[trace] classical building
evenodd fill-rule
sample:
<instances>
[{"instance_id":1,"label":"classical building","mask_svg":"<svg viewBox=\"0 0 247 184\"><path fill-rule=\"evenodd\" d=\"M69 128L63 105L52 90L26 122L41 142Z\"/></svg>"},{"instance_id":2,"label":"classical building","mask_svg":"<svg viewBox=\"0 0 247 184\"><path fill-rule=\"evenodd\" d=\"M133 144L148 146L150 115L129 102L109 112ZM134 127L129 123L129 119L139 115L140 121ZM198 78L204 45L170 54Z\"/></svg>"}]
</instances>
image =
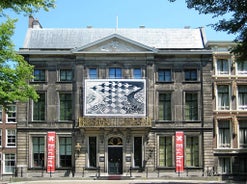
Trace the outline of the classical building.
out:
<instances>
[{"instance_id":1,"label":"classical building","mask_svg":"<svg viewBox=\"0 0 247 184\"><path fill-rule=\"evenodd\" d=\"M214 123L214 148L213 150L215 158L215 167L219 167L216 171L220 174L246 175L247 171L247 95L247 61L238 60L229 50L236 45L231 42L209 42L208 45L213 51L213 91L213 103L214 109L213 113Z\"/></svg>"},{"instance_id":2,"label":"classical building","mask_svg":"<svg viewBox=\"0 0 247 184\"><path fill-rule=\"evenodd\" d=\"M18 144L17 167L21 167L26 175L43 174L44 169L49 172L62 173L66 174L69 169L76 175L94 175L97 170L106 175L117 174L128 174L137 170L139 175L145 171L162 175L178 172L194 172L201 175L214 167L214 157L212 143L213 134L212 77L212 52L205 47L206 39L202 28L192 29L151 29L147 28L127 29L120 28L114 29L85 28L75 29L52 29L42 28L39 22L30 17L29 27L27 31L25 42L19 53L25 57L26 61L34 66L34 80L29 82L35 86L40 97L38 102L18 103L18 121L17 132Z\"/></svg>"},{"instance_id":3,"label":"classical building","mask_svg":"<svg viewBox=\"0 0 247 184\"><path fill-rule=\"evenodd\" d=\"M7 106L7 110L0 106L0 162L0 176L2 179L2 176L11 174L11 175L15 172L16 160L16 143L17 145L16 138L16 105L12 104Z\"/></svg>"}]
</instances>

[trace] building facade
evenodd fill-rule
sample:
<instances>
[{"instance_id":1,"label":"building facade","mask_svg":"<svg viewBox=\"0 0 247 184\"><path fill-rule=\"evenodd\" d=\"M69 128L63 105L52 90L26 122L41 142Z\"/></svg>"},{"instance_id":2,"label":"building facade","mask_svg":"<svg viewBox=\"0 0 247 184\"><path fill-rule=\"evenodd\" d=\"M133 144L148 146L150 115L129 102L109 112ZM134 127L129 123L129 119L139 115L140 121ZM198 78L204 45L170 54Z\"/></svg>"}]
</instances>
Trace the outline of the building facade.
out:
<instances>
[{"instance_id":1,"label":"building facade","mask_svg":"<svg viewBox=\"0 0 247 184\"><path fill-rule=\"evenodd\" d=\"M145 28L131 29L97 29L93 28L77 29L43 29L37 21L30 17L28 30L23 48L18 52L25 57L26 61L34 66L34 80L29 82L35 86L40 97L38 102L18 103L18 120L17 133L18 143L17 166L22 168L27 175L34 175L45 171L65 174L71 170L76 175L95 175L96 169L106 175L121 175L136 171L141 173L147 170L154 173L164 174L178 172L194 172L201 176L207 170L214 168L214 159L212 143L213 132L212 85L212 52L205 47L206 40L203 29L149 29Z\"/></svg>"},{"instance_id":2,"label":"building facade","mask_svg":"<svg viewBox=\"0 0 247 184\"><path fill-rule=\"evenodd\" d=\"M213 51L213 91L213 102L214 110L213 114L214 124L214 150L216 171L220 174L246 175L247 169L247 148L246 150L247 142L247 123L246 125L247 116L247 61L241 61L228 51L236 45L230 42L209 42L208 45Z\"/></svg>"},{"instance_id":3,"label":"building facade","mask_svg":"<svg viewBox=\"0 0 247 184\"><path fill-rule=\"evenodd\" d=\"M4 109L1 105L0 108L0 162L0 175L1 179L4 175L10 175L14 174L16 165L16 143L17 145L16 136L16 124L17 120L16 113L16 105L12 104L7 106L7 109Z\"/></svg>"}]
</instances>

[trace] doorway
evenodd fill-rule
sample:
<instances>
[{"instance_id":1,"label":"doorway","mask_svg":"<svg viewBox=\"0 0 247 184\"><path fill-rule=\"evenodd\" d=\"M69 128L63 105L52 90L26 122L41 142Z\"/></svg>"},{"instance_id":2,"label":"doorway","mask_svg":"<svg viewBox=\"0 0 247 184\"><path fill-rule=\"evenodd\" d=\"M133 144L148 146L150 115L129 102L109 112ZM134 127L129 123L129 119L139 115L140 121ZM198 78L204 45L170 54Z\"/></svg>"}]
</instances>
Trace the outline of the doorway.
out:
<instances>
[{"instance_id":1,"label":"doorway","mask_svg":"<svg viewBox=\"0 0 247 184\"><path fill-rule=\"evenodd\" d=\"M123 148L121 147L108 147L108 173L111 174L115 175L122 174L123 170Z\"/></svg>"}]
</instances>

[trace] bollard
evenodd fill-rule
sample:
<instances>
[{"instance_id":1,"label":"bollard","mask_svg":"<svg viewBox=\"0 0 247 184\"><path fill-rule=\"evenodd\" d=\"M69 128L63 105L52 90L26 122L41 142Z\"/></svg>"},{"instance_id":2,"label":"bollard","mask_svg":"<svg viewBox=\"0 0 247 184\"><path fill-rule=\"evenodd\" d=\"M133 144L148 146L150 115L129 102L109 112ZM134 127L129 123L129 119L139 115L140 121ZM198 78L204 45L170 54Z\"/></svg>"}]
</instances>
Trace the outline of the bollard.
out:
<instances>
[{"instance_id":1,"label":"bollard","mask_svg":"<svg viewBox=\"0 0 247 184\"><path fill-rule=\"evenodd\" d=\"M82 173L82 177L84 177L84 176L85 172L84 174L85 170L84 172L85 168L83 167Z\"/></svg>"},{"instance_id":2,"label":"bollard","mask_svg":"<svg viewBox=\"0 0 247 184\"><path fill-rule=\"evenodd\" d=\"M148 166L146 169L146 178L148 178Z\"/></svg>"},{"instance_id":3,"label":"bollard","mask_svg":"<svg viewBox=\"0 0 247 184\"><path fill-rule=\"evenodd\" d=\"M98 177L100 177L100 166L97 167L98 173Z\"/></svg>"}]
</instances>

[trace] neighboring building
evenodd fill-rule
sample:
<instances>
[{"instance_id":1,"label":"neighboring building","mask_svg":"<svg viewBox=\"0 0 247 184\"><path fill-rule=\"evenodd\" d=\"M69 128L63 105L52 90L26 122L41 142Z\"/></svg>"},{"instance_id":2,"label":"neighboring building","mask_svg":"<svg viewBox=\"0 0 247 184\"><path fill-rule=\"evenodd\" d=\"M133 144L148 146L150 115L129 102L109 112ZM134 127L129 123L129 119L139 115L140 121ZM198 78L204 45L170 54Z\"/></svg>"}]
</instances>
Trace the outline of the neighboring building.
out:
<instances>
[{"instance_id":1,"label":"neighboring building","mask_svg":"<svg viewBox=\"0 0 247 184\"><path fill-rule=\"evenodd\" d=\"M7 106L7 112L2 108L4 107L0 106L0 162L0 176L7 175L13 175L15 171L16 161L16 133L16 122L17 124L16 117L16 104L12 104Z\"/></svg>"},{"instance_id":2,"label":"neighboring building","mask_svg":"<svg viewBox=\"0 0 247 184\"><path fill-rule=\"evenodd\" d=\"M236 45L231 42L209 42L208 45L213 51L213 102L214 110L213 114L214 118L214 151L216 172L220 174L231 174L246 175L247 171L247 61L239 61L229 50Z\"/></svg>"},{"instance_id":3,"label":"neighboring building","mask_svg":"<svg viewBox=\"0 0 247 184\"><path fill-rule=\"evenodd\" d=\"M18 144L17 167L22 167L24 172L28 175L42 173L42 168L52 169L53 162L57 173L64 173L71 168L76 174L94 175L97 168L104 174L129 174L131 168L143 172L147 167L149 172L158 172L162 174L173 173L184 158L184 167L190 172L194 172L200 175L207 169L212 169L214 165L212 142L213 131L212 86L212 52L205 47L206 40L203 29L150 29L146 28L130 29L97 29L93 28L77 29L42 29L39 23L30 17L29 28L27 32L24 45L19 52L30 64L34 65L34 80L29 83L35 85L40 98L38 102L18 103L18 125L17 130ZM176 132L184 132L183 159L174 151L182 146L176 143ZM50 132L55 132L55 139L50 139ZM54 146L49 144L49 140L55 144L55 153Z\"/></svg>"}]
</instances>

